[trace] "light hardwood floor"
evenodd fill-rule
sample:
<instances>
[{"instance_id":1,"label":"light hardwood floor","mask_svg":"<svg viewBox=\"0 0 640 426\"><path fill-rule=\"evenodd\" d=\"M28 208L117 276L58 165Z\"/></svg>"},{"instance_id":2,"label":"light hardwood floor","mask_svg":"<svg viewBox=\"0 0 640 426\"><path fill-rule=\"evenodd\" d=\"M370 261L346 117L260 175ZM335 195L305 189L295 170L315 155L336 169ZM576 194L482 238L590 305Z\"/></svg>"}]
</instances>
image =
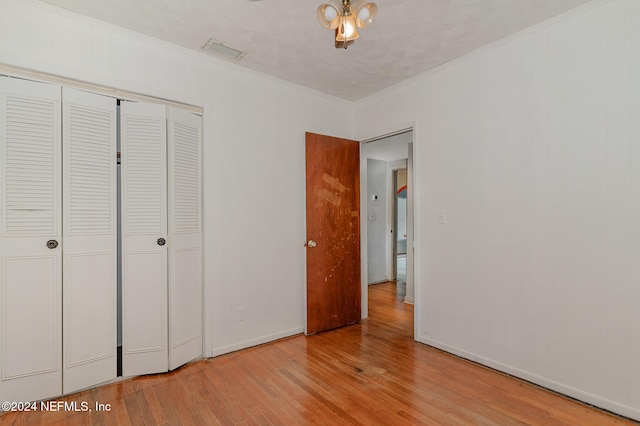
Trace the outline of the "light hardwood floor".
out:
<instances>
[{"instance_id":1,"label":"light hardwood floor","mask_svg":"<svg viewBox=\"0 0 640 426\"><path fill-rule=\"evenodd\" d=\"M527 424L608 425L633 423L415 342L412 338L413 307L397 300L395 283L370 286L370 318L360 324L308 337L297 336L208 360L194 362L176 371L167 374L139 377L61 398L66 402L85 403L95 411L95 402L112 405L111 412L91 412L7 413L0 416L0 425L38 424L43 425L203 425L226 424L251 425L349 424L506 425Z\"/></svg>"}]
</instances>

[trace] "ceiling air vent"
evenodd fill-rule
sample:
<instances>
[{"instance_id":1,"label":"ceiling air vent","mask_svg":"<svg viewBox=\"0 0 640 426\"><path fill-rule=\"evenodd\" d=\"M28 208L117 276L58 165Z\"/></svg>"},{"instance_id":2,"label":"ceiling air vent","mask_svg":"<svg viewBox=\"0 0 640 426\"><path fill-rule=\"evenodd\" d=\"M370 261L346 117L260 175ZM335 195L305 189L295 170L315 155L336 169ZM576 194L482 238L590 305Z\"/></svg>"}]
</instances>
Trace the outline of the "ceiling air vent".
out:
<instances>
[{"instance_id":1,"label":"ceiling air vent","mask_svg":"<svg viewBox=\"0 0 640 426\"><path fill-rule=\"evenodd\" d=\"M227 46L216 40L211 39L201 48L206 52L212 55L227 59L238 61L245 55L245 52L240 51Z\"/></svg>"}]
</instances>

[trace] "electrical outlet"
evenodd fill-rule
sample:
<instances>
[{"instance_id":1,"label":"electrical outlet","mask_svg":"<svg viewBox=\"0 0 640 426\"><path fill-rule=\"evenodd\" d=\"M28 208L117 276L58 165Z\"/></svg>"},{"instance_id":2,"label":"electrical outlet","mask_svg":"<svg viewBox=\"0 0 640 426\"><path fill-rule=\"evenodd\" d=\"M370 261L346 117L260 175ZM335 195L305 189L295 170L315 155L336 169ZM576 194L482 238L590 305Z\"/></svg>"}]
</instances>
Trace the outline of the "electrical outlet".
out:
<instances>
[{"instance_id":1,"label":"electrical outlet","mask_svg":"<svg viewBox=\"0 0 640 426\"><path fill-rule=\"evenodd\" d=\"M247 311L246 307L238 307L237 309L236 316L236 320L240 322L245 320L246 318Z\"/></svg>"},{"instance_id":2,"label":"electrical outlet","mask_svg":"<svg viewBox=\"0 0 640 426\"><path fill-rule=\"evenodd\" d=\"M448 223L447 212L446 210L440 210L438 214L438 223L441 224L446 224Z\"/></svg>"}]
</instances>

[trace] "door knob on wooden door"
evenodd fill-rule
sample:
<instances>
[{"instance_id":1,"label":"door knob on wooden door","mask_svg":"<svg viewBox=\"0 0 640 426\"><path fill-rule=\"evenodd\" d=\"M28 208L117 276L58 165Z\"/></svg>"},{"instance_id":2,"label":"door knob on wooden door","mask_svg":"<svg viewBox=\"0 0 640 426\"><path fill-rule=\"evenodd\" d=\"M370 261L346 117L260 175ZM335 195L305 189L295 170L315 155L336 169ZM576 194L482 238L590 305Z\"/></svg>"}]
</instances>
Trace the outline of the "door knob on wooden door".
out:
<instances>
[{"instance_id":1,"label":"door knob on wooden door","mask_svg":"<svg viewBox=\"0 0 640 426\"><path fill-rule=\"evenodd\" d=\"M160 246L164 246L166 244L166 240L163 238L158 238L157 240L157 244Z\"/></svg>"},{"instance_id":2,"label":"door knob on wooden door","mask_svg":"<svg viewBox=\"0 0 640 426\"><path fill-rule=\"evenodd\" d=\"M59 243L55 240L48 240L46 244L46 245L49 249L53 249L57 248Z\"/></svg>"},{"instance_id":3,"label":"door knob on wooden door","mask_svg":"<svg viewBox=\"0 0 640 426\"><path fill-rule=\"evenodd\" d=\"M317 246L317 243L313 240L309 240L306 245L308 246L306 247L313 248Z\"/></svg>"}]
</instances>

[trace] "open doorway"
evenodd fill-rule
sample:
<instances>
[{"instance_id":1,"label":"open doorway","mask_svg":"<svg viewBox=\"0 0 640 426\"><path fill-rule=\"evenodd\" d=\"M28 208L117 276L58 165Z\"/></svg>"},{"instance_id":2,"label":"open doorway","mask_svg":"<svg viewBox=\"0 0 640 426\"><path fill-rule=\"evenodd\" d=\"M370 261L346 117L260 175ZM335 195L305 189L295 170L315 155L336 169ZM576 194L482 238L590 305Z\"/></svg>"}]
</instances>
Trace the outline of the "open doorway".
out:
<instances>
[{"instance_id":1,"label":"open doorway","mask_svg":"<svg viewBox=\"0 0 640 426\"><path fill-rule=\"evenodd\" d=\"M368 298L369 286L385 283L393 283L396 287L398 300L407 304L407 309L413 309L414 292L413 279L413 227L412 170L413 130L409 129L392 135L365 141L361 144L361 191L363 260L362 264L363 310L363 317L368 316Z\"/></svg>"}]
</instances>

